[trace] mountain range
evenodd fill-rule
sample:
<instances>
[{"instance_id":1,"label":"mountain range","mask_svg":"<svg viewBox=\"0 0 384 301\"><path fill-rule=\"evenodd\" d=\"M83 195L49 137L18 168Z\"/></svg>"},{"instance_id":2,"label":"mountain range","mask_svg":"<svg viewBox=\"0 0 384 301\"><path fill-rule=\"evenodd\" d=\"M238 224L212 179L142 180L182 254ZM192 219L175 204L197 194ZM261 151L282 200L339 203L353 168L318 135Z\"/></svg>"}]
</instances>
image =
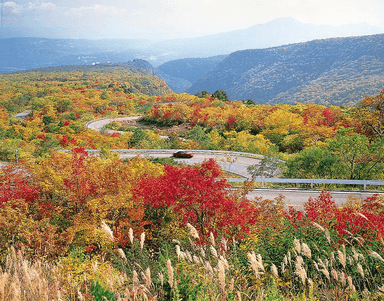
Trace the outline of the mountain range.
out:
<instances>
[{"instance_id":1,"label":"mountain range","mask_svg":"<svg viewBox=\"0 0 384 301\"><path fill-rule=\"evenodd\" d=\"M140 59L146 60L156 67L168 61L185 58L201 58L220 55L227 55L232 52L240 50L271 47L323 38L350 36L356 36L383 32L379 29L365 24L338 26L326 26L301 23L292 18L282 18L263 24L258 24L249 28L196 38L169 40L155 43L148 40L126 39L104 39L100 40L72 39L20 38L0 39L0 73L11 72L42 67L66 65L78 65L91 64L97 62L103 62L120 63Z\"/></svg>"},{"instance_id":2,"label":"mountain range","mask_svg":"<svg viewBox=\"0 0 384 301\"><path fill-rule=\"evenodd\" d=\"M369 35L383 33L383 30L366 24L355 24L338 26L318 25L302 23L292 18L281 18L262 24L258 24L245 29L227 32L195 38L184 39L165 41L157 43L151 46L165 53L170 53L184 57L203 57L227 54L240 50L266 48L294 43L304 42L317 39L322 39L336 37L343 37Z\"/></svg>"},{"instance_id":3,"label":"mountain range","mask_svg":"<svg viewBox=\"0 0 384 301\"><path fill-rule=\"evenodd\" d=\"M366 95L377 94L384 86L384 34L366 36L317 40L313 41L263 49L257 49L238 51L230 54L212 70L198 79L186 92L193 93L204 90L211 93L217 90L225 90L229 98L241 100L250 99L257 103L297 103L295 102L344 105L356 103Z\"/></svg>"}]
</instances>

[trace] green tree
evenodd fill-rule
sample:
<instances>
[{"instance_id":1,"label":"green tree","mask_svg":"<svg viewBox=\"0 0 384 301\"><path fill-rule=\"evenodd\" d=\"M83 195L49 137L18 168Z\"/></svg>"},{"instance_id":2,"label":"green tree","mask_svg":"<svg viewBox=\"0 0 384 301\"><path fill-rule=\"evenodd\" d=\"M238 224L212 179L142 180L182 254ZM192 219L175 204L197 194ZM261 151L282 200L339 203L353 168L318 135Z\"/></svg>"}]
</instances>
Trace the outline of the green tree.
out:
<instances>
[{"instance_id":1,"label":"green tree","mask_svg":"<svg viewBox=\"0 0 384 301\"><path fill-rule=\"evenodd\" d=\"M129 142L130 146L133 147L140 148L149 143L150 138L146 132L140 128L136 128L134 131L132 136Z\"/></svg>"},{"instance_id":2,"label":"green tree","mask_svg":"<svg viewBox=\"0 0 384 301\"><path fill-rule=\"evenodd\" d=\"M286 163L286 169L284 172L284 176L290 178L336 178L337 176L335 172L334 167L338 159L336 155L329 150L313 146L313 147L305 149L289 159Z\"/></svg>"},{"instance_id":3,"label":"green tree","mask_svg":"<svg viewBox=\"0 0 384 301\"><path fill-rule=\"evenodd\" d=\"M61 113L66 111L70 111L72 107L72 101L70 99L66 98L67 99L61 99L57 100L54 106L57 111L57 112Z\"/></svg>"},{"instance_id":4,"label":"green tree","mask_svg":"<svg viewBox=\"0 0 384 301\"><path fill-rule=\"evenodd\" d=\"M228 99L227 93L223 90L216 90L212 95L213 98L216 98L222 101L227 101Z\"/></svg>"},{"instance_id":5,"label":"green tree","mask_svg":"<svg viewBox=\"0 0 384 301\"><path fill-rule=\"evenodd\" d=\"M210 137L204 130L201 126L195 126L194 128L186 133L186 139L189 139L198 142L201 148L204 149L209 149L211 145Z\"/></svg>"},{"instance_id":6,"label":"green tree","mask_svg":"<svg viewBox=\"0 0 384 301\"><path fill-rule=\"evenodd\" d=\"M278 177L276 176L280 175L284 167L284 162L281 160L277 158L273 157L264 157L259 163L254 165L248 166L247 170L252 176L252 178L262 177L267 178Z\"/></svg>"},{"instance_id":7,"label":"green tree","mask_svg":"<svg viewBox=\"0 0 384 301\"><path fill-rule=\"evenodd\" d=\"M383 144L380 142L376 144L369 144L369 140L366 136L359 134L351 134L349 129L342 129L337 132L336 138L329 142L328 149L337 155L338 159L336 165L336 167L341 178L358 179L363 179L374 178L377 173L382 168L384 156L384 151Z\"/></svg>"},{"instance_id":8,"label":"green tree","mask_svg":"<svg viewBox=\"0 0 384 301\"><path fill-rule=\"evenodd\" d=\"M200 91L195 94L195 96L196 96L200 98L204 98L208 96L210 96L210 95L207 91L203 90L204 91Z\"/></svg>"}]
</instances>

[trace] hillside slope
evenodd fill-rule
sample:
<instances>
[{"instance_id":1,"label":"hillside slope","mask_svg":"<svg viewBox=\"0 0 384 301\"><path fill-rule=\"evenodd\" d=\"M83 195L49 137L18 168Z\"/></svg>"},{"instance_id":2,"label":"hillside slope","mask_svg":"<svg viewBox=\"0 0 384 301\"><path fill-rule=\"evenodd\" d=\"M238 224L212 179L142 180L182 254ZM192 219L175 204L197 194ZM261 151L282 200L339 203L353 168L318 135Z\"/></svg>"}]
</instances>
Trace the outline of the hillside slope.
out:
<instances>
[{"instance_id":1,"label":"hillside slope","mask_svg":"<svg viewBox=\"0 0 384 301\"><path fill-rule=\"evenodd\" d=\"M205 58L189 58L174 60L164 63L156 68L160 70L165 73L174 77L182 78L192 83L196 82L204 73L212 70L221 62L225 59L226 55L222 55Z\"/></svg>"},{"instance_id":2,"label":"hillside slope","mask_svg":"<svg viewBox=\"0 0 384 301\"><path fill-rule=\"evenodd\" d=\"M204 90L211 93L219 89L225 90L231 99L251 99L256 103L292 103L299 102L343 105L359 101L364 95L378 93L384 86L384 34L358 37L326 39L265 49L261 49L238 51L231 54L213 70L194 83L188 92L193 93Z\"/></svg>"},{"instance_id":3,"label":"hillside slope","mask_svg":"<svg viewBox=\"0 0 384 301\"><path fill-rule=\"evenodd\" d=\"M112 40L60 39L32 38L11 38L0 40L0 73L15 72L24 70L54 66L71 65L90 65L95 62L99 62L103 63L109 61L113 63L117 63L129 61L135 59L145 59L160 54L154 50L145 50L145 48L150 43L144 40Z\"/></svg>"},{"instance_id":4,"label":"hillside slope","mask_svg":"<svg viewBox=\"0 0 384 301\"><path fill-rule=\"evenodd\" d=\"M27 75L35 73L43 75L44 74L58 74L57 80L67 82L68 73L74 72L95 73L104 74L110 76L114 76L116 81L129 81L130 83L129 88L121 88L126 94L137 93L142 93L148 95L160 95L172 93L171 89L161 77L156 74L157 70L145 60L136 59L132 61L124 63L116 64L81 65L61 66L41 68L15 73L16 76L18 73ZM1 75L5 77L6 79L6 75Z\"/></svg>"}]
</instances>

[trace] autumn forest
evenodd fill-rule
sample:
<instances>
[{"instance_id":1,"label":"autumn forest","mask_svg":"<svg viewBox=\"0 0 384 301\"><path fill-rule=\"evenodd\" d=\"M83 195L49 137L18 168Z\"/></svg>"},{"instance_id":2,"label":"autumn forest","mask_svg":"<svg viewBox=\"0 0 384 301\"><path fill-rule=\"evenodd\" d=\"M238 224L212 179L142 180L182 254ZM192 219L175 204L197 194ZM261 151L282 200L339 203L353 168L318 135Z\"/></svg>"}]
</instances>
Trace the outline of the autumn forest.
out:
<instances>
[{"instance_id":1,"label":"autumn forest","mask_svg":"<svg viewBox=\"0 0 384 301\"><path fill-rule=\"evenodd\" d=\"M286 208L283 196L275 199L247 199L247 192L255 187L251 179L232 190L224 172L213 159L189 167L169 158L156 160L143 156L122 160L112 149L165 149L224 150L263 155L266 161L278 160L278 177L312 179L384 180L384 89L373 95L368 95L352 106L327 106L316 104L255 104L249 100L229 100L224 91L175 94L160 78L119 68L102 68L96 71L41 72L37 71L0 75L0 300L342 300L382 300L384 296L384 197L376 194L366 199L351 198L342 206L336 205L327 189L319 190L319 196L306 202L303 209ZM111 122L99 132L86 126L94 119L141 115L138 123ZM251 171L254 177L265 176L256 165ZM88 150L100 150L97 157Z\"/></svg>"}]
</instances>

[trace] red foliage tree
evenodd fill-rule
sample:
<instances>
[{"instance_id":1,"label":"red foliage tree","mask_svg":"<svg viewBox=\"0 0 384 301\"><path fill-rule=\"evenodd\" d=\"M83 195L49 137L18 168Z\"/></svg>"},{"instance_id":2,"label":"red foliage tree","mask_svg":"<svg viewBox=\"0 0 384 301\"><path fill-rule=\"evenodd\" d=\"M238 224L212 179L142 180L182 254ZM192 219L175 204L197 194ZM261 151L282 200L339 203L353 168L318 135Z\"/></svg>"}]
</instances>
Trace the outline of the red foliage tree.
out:
<instances>
[{"instance_id":1,"label":"red foliage tree","mask_svg":"<svg viewBox=\"0 0 384 301\"><path fill-rule=\"evenodd\" d=\"M202 236L207 236L209 232L218 233L225 235L238 235L249 230L249 226L254 223L255 211L248 200L236 201L232 198L227 190L228 184L226 180L216 178L222 173L215 160L211 159L199 165L191 167L181 167L165 166L164 175L156 178L150 177L143 179L134 191L134 199L137 201L143 201L147 207L147 212L151 212L150 218L153 225L160 224L164 217L164 210L171 208L179 215L184 225L188 222L195 226Z\"/></svg>"},{"instance_id":2,"label":"red foliage tree","mask_svg":"<svg viewBox=\"0 0 384 301\"><path fill-rule=\"evenodd\" d=\"M20 170L13 166L4 166L0 171L0 207L4 207L4 203L14 200L23 200L28 203L32 203L36 199L38 195L38 190L29 182L29 178L25 171Z\"/></svg>"},{"instance_id":3,"label":"red foliage tree","mask_svg":"<svg viewBox=\"0 0 384 301\"><path fill-rule=\"evenodd\" d=\"M323 190L319 197L315 199L310 198L308 202L304 206L307 216L310 221L314 221L326 227L332 227L337 231L339 238L350 237L350 235L359 236L365 239L382 239L384 236L384 213L370 209L376 209L376 203L377 196L363 201L363 206L358 208L344 207L337 207L333 200L330 193Z\"/></svg>"}]
</instances>

